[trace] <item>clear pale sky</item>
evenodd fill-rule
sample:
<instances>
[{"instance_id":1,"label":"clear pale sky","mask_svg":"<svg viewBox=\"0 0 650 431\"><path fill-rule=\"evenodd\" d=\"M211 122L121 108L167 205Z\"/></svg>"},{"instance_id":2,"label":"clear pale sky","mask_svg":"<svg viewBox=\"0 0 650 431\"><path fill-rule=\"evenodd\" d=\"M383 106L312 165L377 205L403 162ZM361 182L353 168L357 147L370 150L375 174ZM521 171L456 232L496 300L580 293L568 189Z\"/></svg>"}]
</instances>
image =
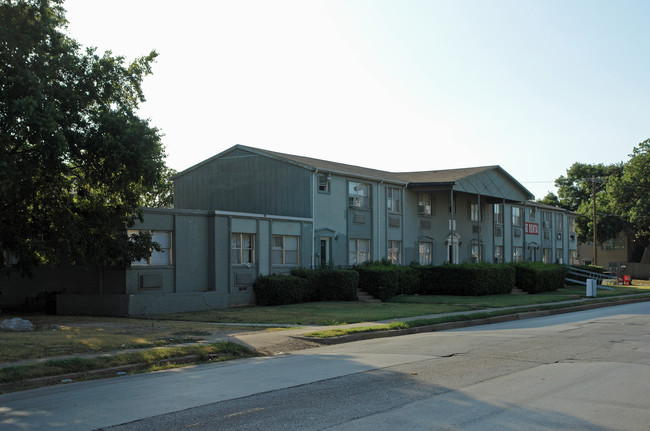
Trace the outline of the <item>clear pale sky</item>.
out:
<instances>
[{"instance_id":1,"label":"clear pale sky","mask_svg":"<svg viewBox=\"0 0 650 431\"><path fill-rule=\"evenodd\" d=\"M143 87L147 98L139 113L163 132L168 166L181 171L236 144L244 145L390 171L415 171L499 164L538 198L555 189L553 183L573 162L608 163L624 162L637 144L650 137L650 0L405 0L393 1L371 0L219 0L186 2L157 0L66 0L68 33L80 43L132 59L156 50L160 55Z\"/></svg>"}]
</instances>

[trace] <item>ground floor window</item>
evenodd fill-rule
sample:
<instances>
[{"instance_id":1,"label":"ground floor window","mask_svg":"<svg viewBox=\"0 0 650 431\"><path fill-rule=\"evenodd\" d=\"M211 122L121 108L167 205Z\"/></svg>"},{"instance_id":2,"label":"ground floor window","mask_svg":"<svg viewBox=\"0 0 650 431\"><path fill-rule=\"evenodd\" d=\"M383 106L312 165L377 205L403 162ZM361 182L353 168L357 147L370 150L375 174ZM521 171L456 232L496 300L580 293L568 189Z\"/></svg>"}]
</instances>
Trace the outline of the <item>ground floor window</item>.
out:
<instances>
[{"instance_id":1,"label":"ground floor window","mask_svg":"<svg viewBox=\"0 0 650 431\"><path fill-rule=\"evenodd\" d=\"M364 239L349 239L349 264L354 265L359 264L370 261L370 240Z\"/></svg>"},{"instance_id":2,"label":"ground floor window","mask_svg":"<svg viewBox=\"0 0 650 431\"><path fill-rule=\"evenodd\" d=\"M419 242L419 265L432 265L432 251L433 247L431 242Z\"/></svg>"},{"instance_id":3,"label":"ground floor window","mask_svg":"<svg viewBox=\"0 0 650 431\"><path fill-rule=\"evenodd\" d=\"M556 250L556 263L561 264L563 264L564 263L563 258L563 249L559 248L557 249Z\"/></svg>"},{"instance_id":4,"label":"ground floor window","mask_svg":"<svg viewBox=\"0 0 650 431\"><path fill-rule=\"evenodd\" d=\"M524 260L523 251L523 247L513 247L513 256L512 261L515 262L521 262Z\"/></svg>"},{"instance_id":5,"label":"ground floor window","mask_svg":"<svg viewBox=\"0 0 650 431\"><path fill-rule=\"evenodd\" d=\"M483 250L482 249L482 245L478 244L473 244L471 248L471 257L472 263L477 263L481 262L481 258Z\"/></svg>"},{"instance_id":6,"label":"ground floor window","mask_svg":"<svg viewBox=\"0 0 650 431\"><path fill-rule=\"evenodd\" d=\"M388 240L388 260L392 263L397 265L401 264L401 241Z\"/></svg>"},{"instance_id":7,"label":"ground floor window","mask_svg":"<svg viewBox=\"0 0 650 431\"><path fill-rule=\"evenodd\" d=\"M494 247L494 263L503 263L503 257L504 259L503 250L503 246L499 245L498 245Z\"/></svg>"},{"instance_id":8,"label":"ground floor window","mask_svg":"<svg viewBox=\"0 0 650 431\"><path fill-rule=\"evenodd\" d=\"M544 248L543 251L543 262L548 264L553 263L552 258L552 249L550 248Z\"/></svg>"},{"instance_id":9,"label":"ground floor window","mask_svg":"<svg viewBox=\"0 0 650 431\"><path fill-rule=\"evenodd\" d=\"M579 264L578 255L578 254L577 250L570 250L570 260L569 264Z\"/></svg>"},{"instance_id":10,"label":"ground floor window","mask_svg":"<svg viewBox=\"0 0 650 431\"><path fill-rule=\"evenodd\" d=\"M172 265L172 232L168 231L152 231L151 234L153 242L159 245L160 250L151 249L151 257L132 262L133 265ZM140 231L134 230L130 230L126 233L129 235L136 235L140 233Z\"/></svg>"},{"instance_id":11,"label":"ground floor window","mask_svg":"<svg viewBox=\"0 0 650 431\"><path fill-rule=\"evenodd\" d=\"M299 265L299 237L295 236L289 236L273 235L272 258L272 264L277 265L287 264L288 265Z\"/></svg>"},{"instance_id":12,"label":"ground floor window","mask_svg":"<svg viewBox=\"0 0 650 431\"><path fill-rule=\"evenodd\" d=\"M232 264L255 264L255 234L237 233L232 233Z\"/></svg>"}]
</instances>

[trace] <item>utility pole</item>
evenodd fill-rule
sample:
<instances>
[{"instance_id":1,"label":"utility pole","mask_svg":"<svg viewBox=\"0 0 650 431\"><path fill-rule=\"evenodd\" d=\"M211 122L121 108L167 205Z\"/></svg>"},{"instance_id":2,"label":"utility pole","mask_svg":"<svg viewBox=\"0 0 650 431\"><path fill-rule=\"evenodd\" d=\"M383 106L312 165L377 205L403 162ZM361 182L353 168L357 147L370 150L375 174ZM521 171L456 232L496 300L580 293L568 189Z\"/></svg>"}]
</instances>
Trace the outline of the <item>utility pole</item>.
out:
<instances>
[{"instance_id":1,"label":"utility pole","mask_svg":"<svg viewBox=\"0 0 650 431\"><path fill-rule=\"evenodd\" d=\"M593 265L597 267L597 228L596 205L596 180L595 176L592 176L592 191L593 213Z\"/></svg>"}]
</instances>

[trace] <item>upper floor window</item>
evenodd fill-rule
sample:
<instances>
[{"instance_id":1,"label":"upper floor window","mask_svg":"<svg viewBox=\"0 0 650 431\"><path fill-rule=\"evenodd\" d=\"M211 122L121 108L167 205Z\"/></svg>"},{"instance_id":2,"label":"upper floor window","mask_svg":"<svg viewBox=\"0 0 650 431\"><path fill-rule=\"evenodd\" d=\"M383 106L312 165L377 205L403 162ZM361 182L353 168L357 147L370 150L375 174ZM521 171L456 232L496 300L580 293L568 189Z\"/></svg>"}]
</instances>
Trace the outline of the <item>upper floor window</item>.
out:
<instances>
[{"instance_id":1,"label":"upper floor window","mask_svg":"<svg viewBox=\"0 0 650 431\"><path fill-rule=\"evenodd\" d=\"M232 264L255 264L255 234L237 233L232 233Z\"/></svg>"},{"instance_id":2,"label":"upper floor window","mask_svg":"<svg viewBox=\"0 0 650 431\"><path fill-rule=\"evenodd\" d=\"M418 215L423 216L429 216L433 215L433 208L432 204L433 202L432 198L432 194L428 192L417 192L418 206Z\"/></svg>"},{"instance_id":3,"label":"upper floor window","mask_svg":"<svg viewBox=\"0 0 650 431\"><path fill-rule=\"evenodd\" d=\"M503 204L494 204L494 223L499 224L503 224L504 220L503 209Z\"/></svg>"},{"instance_id":4,"label":"upper floor window","mask_svg":"<svg viewBox=\"0 0 650 431\"><path fill-rule=\"evenodd\" d=\"M370 209L370 185L365 183L349 182L349 206L361 209Z\"/></svg>"},{"instance_id":5,"label":"upper floor window","mask_svg":"<svg viewBox=\"0 0 650 431\"><path fill-rule=\"evenodd\" d=\"M575 217L573 216L569 216L567 220L568 228L569 232L575 232Z\"/></svg>"},{"instance_id":6,"label":"upper floor window","mask_svg":"<svg viewBox=\"0 0 650 431\"><path fill-rule=\"evenodd\" d=\"M512 222L513 226L523 226L523 211L521 207L512 207Z\"/></svg>"},{"instance_id":7,"label":"upper floor window","mask_svg":"<svg viewBox=\"0 0 650 431\"><path fill-rule=\"evenodd\" d=\"M529 220L534 221L536 217L536 208L532 207L530 208L529 209Z\"/></svg>"},{"instance_id":8,"label":"upper floor window","mask_svg":"<svg viewBox=\"0 0 650 431\"><path fill-rule=\"evenodd\" d=\"M330 191L330 184L331 176L328 174L319 174L318 179L318 191L320 192L329 193Z\"/></svg>"},{"instance_id":9,"label":"upper floor window","mask_svg":"<svg viewBox=\"0 0 650 431\"><path fill-rule=\"evenodd\" d=\"M172 265L172 259L171 254L172 248L171 231L153 231L151 234L153 243L157 243L160 250L152 249L150 257L132 262L133 265ZM141 231L134 230L127 231L128 235L137 234Z\"/></svg>"},{"instance_id":10,"label":"upper floor window","mask_svg":"<svg viewBox=\"0 0 650 431\"><path fill-rule=\"evenodd\" d=\"M470 203L469 207L470 211L470 218L471 222L475 223L479 223L481 220L481 214L480 205L477 203Z\"/></svg>"},{"instance_id":11,"label":"upper floor window","mask_svg":"<svg viewBox=\"0 0 650 431\"><path fill-rule=\"evenodd\" d=\"M551 228L552 222L552 213L545 211L543 213L542 211L543 223L543 228Z\"/></svg>"},{"instance_id":12,"label":"upper floor window","mask_svg":"<svg viewBox=\"0 0 650 431\"><path fill-rule=\"evenodd\" d=\"M561 214L556 214L556 230L562 230L563 228L563 215Z\"/></svg>"},{"instance_id":13,"label":"upper floor window","mask_svg":"<svg viewBox=\"0 0 650 431\"><path fill-rule=\"evenodd\" d=\"M397 212L401 212L401 189L397 188L389 187L387 189L387 207L388 211Z\"/></svg>"},{"instance_id":14,"label":"upper floor window","mask_svg":"<svg viewBox=\"0 0 650 431\"><path fill-rule=\"evenodd\" d=\"M288 265L299 265L299 236L289 236L273 235L272 256L272 264L277 265L287 264Z\"/></svg>"},{"instance_id":15,"label":"upper floor window","mask_svg":"<svg viewBox=\"0 0 650 431\"><path fill-rule=\"evenodd\" d=\"M621 235L603 242L601 248L604 250L624 250L626 241L624 236Z\"/></svg>"}]
</instances>

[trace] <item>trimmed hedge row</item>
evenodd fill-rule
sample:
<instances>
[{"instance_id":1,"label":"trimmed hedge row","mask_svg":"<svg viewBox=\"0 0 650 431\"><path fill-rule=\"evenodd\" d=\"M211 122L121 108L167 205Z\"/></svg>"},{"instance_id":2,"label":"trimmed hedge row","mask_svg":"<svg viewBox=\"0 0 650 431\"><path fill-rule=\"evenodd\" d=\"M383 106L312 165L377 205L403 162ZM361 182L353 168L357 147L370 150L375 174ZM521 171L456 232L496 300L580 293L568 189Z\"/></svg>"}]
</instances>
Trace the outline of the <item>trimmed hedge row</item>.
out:
<instances>
[{"instance_id":1,"label":"trimmed hedge row","mask_svg":"<svg viewBox=\"0 0 650 431\"><path fill-rule=\"evenodd\" d=\"M313 270L301 268L292 271L292 275L279 275L259 276L253 286L257 305L282 305L305 302L318 301L350 301L357 300L356 288L360 277L356 271L348 270L318 269Z\"/></svg>"},{"instance_id":2,"label":"trimmed hedge row","mask_svg":"<svg viewBox=\"0 0 650 431\"><path fill-rule=\"evenodd\" d=\"M420 281L420 287L417 293L425 295L444 295L477 296L510 293L515 285L515 269L505 264L495 264L480 263L476 264L463 264L419 267Z\"/></svg>"},{"instance_id":3,"label":"trimmed hedge row","mask_svg":"<svg viewBox=\"0 0 650 431\"><path fill-rule=\"evenodd\" d=\"M561 265L528 262L511 264L491 264L487 263L432 266L398 266L380 262L357 266L353 270L331 269L312 269L300 268L293 270L291 276L259 276L254 285L257 305L278 305L314 301L357 301L357 287L384 301L401 294L478 296L510 293L515 286L529 293L553 291L563 287L567 269Z\"/></svg>"},{"instance_id":4,"label":"trimmed hedge row","mask_svg":"<svg viewBox=\"0 0 650 431\"><path fill-rule=\"evenodd\" d=\"M566 267L562 265L552 264L545 264L537 262L528 262L524 263L518 263L512 264L516 272L516 286L522 290L532 294L542 292L555 291L564 286L566 274Z\"/></svg>"}]
</instances>

